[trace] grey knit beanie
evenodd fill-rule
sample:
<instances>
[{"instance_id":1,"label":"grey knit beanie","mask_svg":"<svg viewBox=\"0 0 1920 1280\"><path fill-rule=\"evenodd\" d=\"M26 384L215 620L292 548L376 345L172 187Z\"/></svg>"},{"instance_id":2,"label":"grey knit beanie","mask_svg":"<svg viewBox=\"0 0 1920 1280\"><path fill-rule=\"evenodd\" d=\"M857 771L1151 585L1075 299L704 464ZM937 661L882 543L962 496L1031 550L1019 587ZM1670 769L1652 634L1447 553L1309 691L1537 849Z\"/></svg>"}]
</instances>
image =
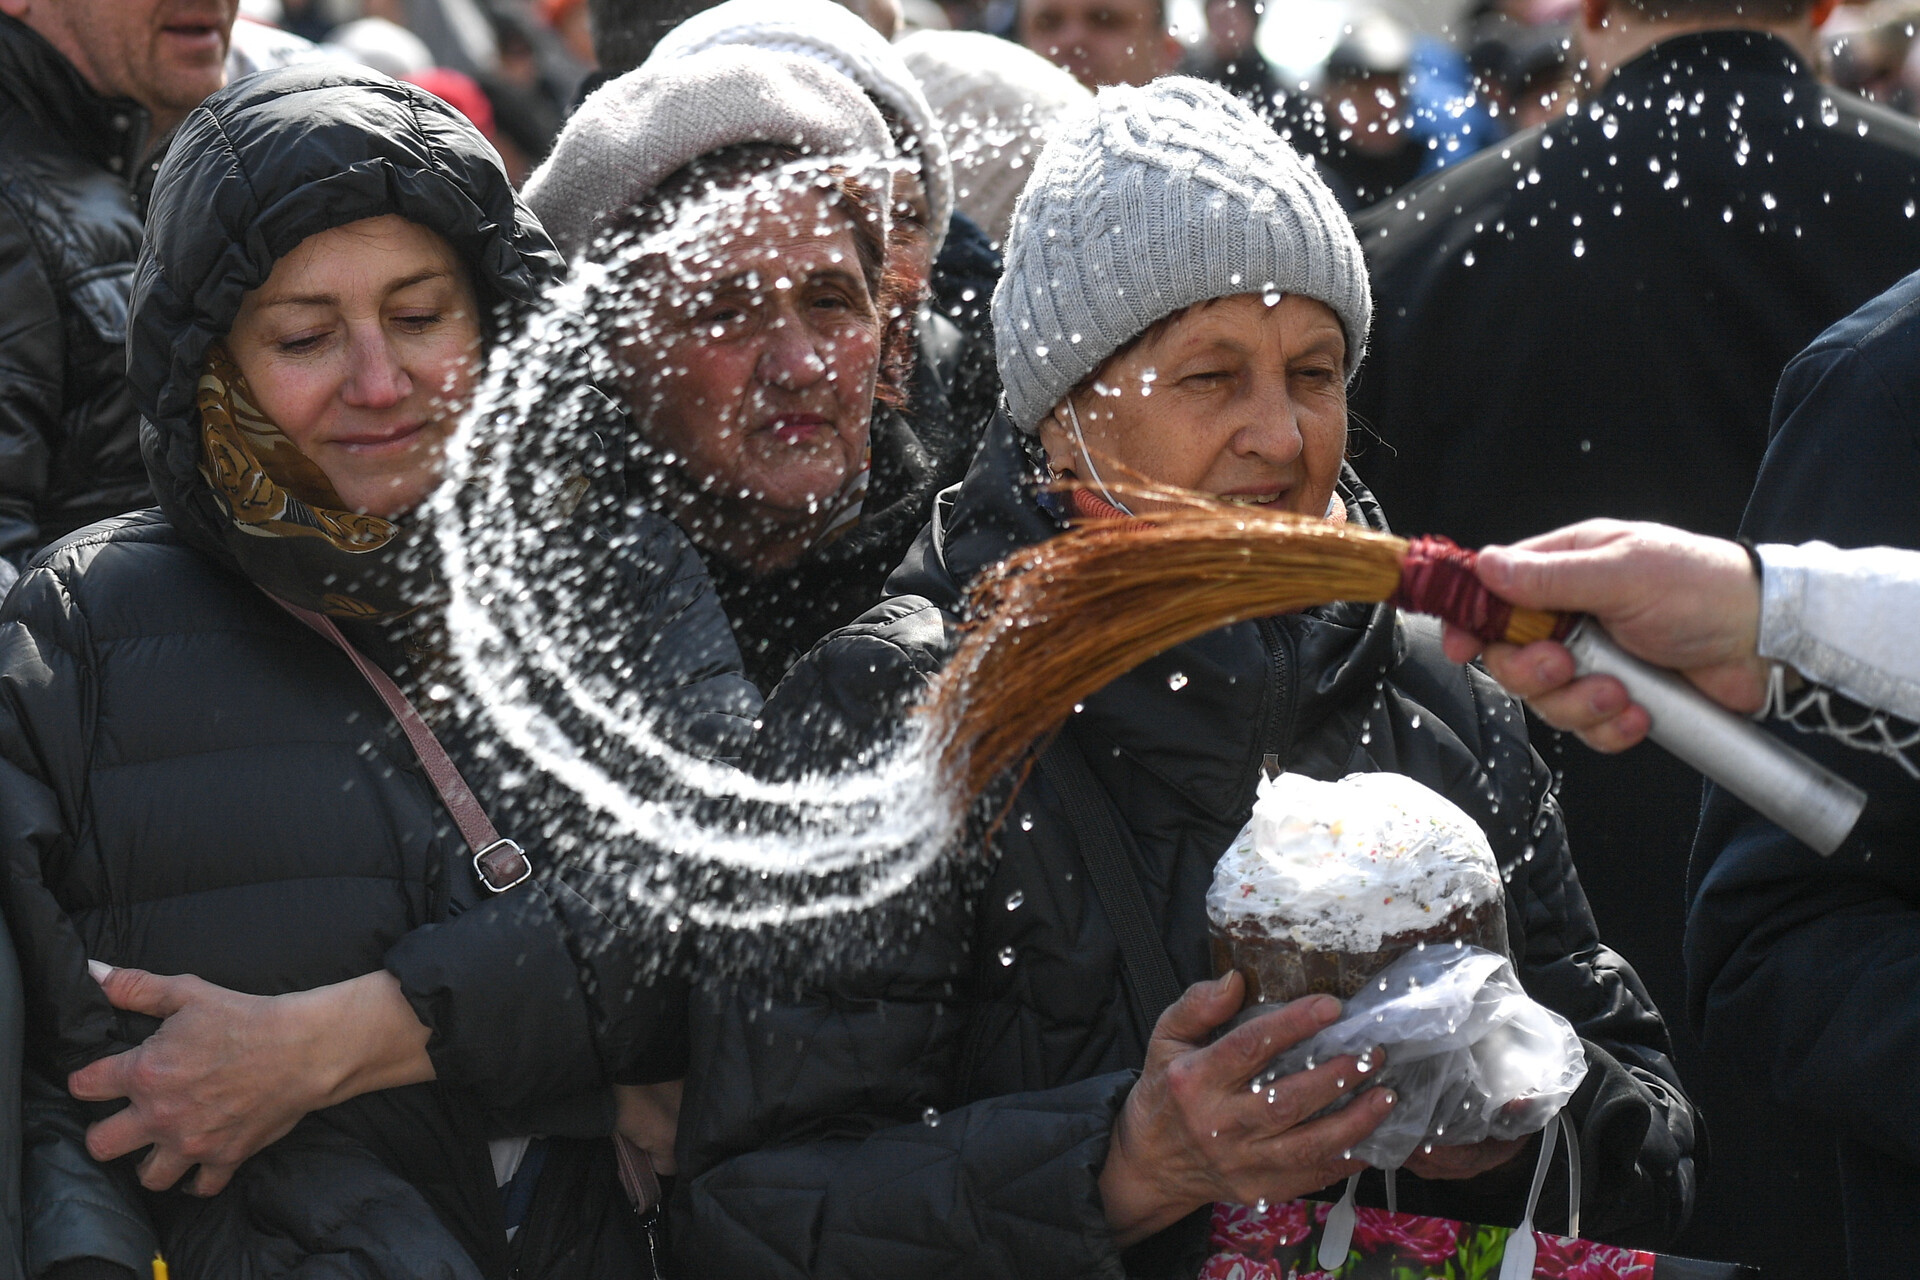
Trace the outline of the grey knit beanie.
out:
<instances>
[{"instance_id":1,"label":"grey knit beanie","mask_svg":"<svg viewBox=\"0 0 1920 1280\"><path fill-rule=\"evenodd\" d=\"M981 31L919 30L894 46L919 82L943 127L954 176L955 204L998 245L1006 240L1015 205L1056 119L1070 109L1087 104L1093 95L1072 75L1036 53Z\"/></svg>"},{"instance_id":2,"label":"grey knit beanie","mask_svg":"<svg viewBox=\"0 0 1920 1280\"><path fill-rule=\"evenodd\" d=\"M1312 168L1247 107L1218 86L1189 77L1165 77L1142 87L1103 87L1092 104L1060 118L1018 203L1005 252L1006 266L992 301L997 360L1012 420L1030 433L1074 387L1121 347L1159 320L1197 302L1246 293L1273 291L1310 297L1331 307L1345 328L1349 381L1362 360L1370 326L1371 286L1356 234L1333 195Z\"/></svg>"},{"instance_id":3,"label":"grey knit beanie","mask_svg":"<svg viewBox=\"0 0 1920 1280\"><path fill-rule=\"evenodd\" d=\"M565 125L548 159L529 179L521 195L570 262L584 255L608 218L630 208L668 176L699 157L732 145L766 143L793 146L811 155L840 158L859 170L897 156L883 118L857 85L808 59L752 48L732 47L711 50L656 66L651 62L611 81L590 95Z\"/></svg>"},{"instance_id":4,"label":"grey knit beanie","mask_svg":"<svg viewBox=\"0 0 1920 1280\"><path fill-rule=\"evenodd\" d=\"M945 239L953 204L953 178L945 139L938 120L919 84L893 46L871 26L834 0L728 0L679 24L660 41L644 65L651 66L719 46L746 46L787 53L810 59L845 76L903 122L915 136L913 158L919 161L929 206L929 232L936 255Z\"/></svg>"}]
</instances>

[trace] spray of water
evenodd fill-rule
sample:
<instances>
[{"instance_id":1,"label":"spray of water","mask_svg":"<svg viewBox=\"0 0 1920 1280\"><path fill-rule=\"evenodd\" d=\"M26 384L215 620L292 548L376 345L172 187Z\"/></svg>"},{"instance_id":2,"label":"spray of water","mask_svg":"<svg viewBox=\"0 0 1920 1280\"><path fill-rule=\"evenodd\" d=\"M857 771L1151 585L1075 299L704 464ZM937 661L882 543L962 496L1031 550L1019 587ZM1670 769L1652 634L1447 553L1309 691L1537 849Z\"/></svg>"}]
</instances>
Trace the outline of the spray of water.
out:
<instances>
[{"instance_id":1,"label":"spray of water","mask_svg":"<svg viewBox=\"0 0 1920 1280\"><path fill-rule=\"evenodd\" d=\"M671 263L657 289L682 288L697 277L704 237L725 234L721 209L688 209L664 232L638 238L555 287L541 312L494 347L477 397L448 453L448 475L432 511L447 598L450 702L484 744L482 786L523 817L515 835L564 877L611 926L661 941L660 955L689 957L706 972L761 969L772 951L802 966L837 959L854 939L878 940L916 899L910 888L938 889L960 817L934 766L939 747L924 724L903 724L898 736L861 752L855 766L810 770L793 782L766 782L711 756L737 752L750 706L715 695L709 677L722 654L685 653L671 634L698 585L666 574L679 539L643 511L658 495L621 491L624 479L676 461L653 453L607 394L621 386L615 349L634 339L635 302L630 264L636 254ZM813 181L818 165L760 175L762 185Z\"/></svg>"}]
</instances>

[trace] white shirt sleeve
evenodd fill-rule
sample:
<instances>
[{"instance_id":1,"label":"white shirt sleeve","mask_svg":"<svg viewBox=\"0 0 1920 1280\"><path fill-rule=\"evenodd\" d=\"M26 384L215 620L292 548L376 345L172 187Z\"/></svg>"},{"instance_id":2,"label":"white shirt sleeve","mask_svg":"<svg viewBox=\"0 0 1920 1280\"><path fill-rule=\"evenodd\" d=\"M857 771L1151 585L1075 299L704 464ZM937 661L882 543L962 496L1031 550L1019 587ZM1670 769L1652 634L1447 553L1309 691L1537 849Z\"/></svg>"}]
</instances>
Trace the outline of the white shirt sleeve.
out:
<instances>
[{"instance_id":1,"label":"white shirt sleeve","mask_svg":"<svg viewBox=\"0 0 1920 1280\"><path fill-rule=\"evenodd\" d=\"M1802 545L1766 544L1757 548L1764 567L1758 649L1761 656L1787 664L1811 681L1833 688L1858 702L1920 723L1920 552L1884 547L1842 550L1820 541Z\"/></svg>"}]
</instances>

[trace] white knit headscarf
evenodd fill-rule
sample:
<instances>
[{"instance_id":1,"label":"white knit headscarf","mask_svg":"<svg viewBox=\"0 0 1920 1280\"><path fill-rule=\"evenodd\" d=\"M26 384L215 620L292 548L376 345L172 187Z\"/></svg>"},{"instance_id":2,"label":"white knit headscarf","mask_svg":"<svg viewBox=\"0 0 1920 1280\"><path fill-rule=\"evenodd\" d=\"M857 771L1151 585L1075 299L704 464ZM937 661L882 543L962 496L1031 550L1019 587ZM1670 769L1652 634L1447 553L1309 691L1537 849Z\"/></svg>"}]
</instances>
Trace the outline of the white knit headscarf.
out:
<instances>
[{"instance_id":1,"label":"white knit headscarf","mask_svg":"<svg viewBox=\"0 0 1920 1280\"><path fill-rule=\"evenodd\" d=\"M611 81L589 96L564 127L548 159L529 179L521 195L570 262L585 254L608 219L631 207L668 176L699 157L730 146L757 143L783 145L863 171L897 156L884 120L867 96L848 80L805 58L753 48L730 47L710 50L661 65L650 62Z\"/></svg>"},{"instance_id":2,"label":"white knit headscarf","mask_svg":"<svg viewBox=\"0 0 1920 1280\"><path fill-rule=\"evenodd\" d=\"M845 76L900 120L914 135L912 159L918 160L929 209L929 232L936 255L944 241L954 203L952 170L941 125L918 82L896 50L877 31L834 0L730 0L682 22L661 40L644 65L648 67L721 46L746 46L806 57Z\"/></svg>"}]
</instances>

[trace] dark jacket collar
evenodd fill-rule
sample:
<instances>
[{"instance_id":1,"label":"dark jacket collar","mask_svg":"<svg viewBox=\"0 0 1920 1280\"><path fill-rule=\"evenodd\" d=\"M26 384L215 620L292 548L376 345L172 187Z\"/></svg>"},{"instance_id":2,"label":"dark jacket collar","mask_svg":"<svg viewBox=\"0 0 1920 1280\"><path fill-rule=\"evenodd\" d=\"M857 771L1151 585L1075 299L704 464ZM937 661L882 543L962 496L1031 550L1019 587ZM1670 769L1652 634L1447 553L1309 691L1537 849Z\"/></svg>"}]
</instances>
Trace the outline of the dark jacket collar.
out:
<instances>
[{"instance_id":1,"label":"dark jacket collar","mask_svg":"<svg viewBox=\"0 0 1920 1280\"><path fill-rule=\"evenodd\" d=\"M1817 83L1802 59L1788 42L1774 34L1752 29L1723 29L1685 33L1665 39L1615 71L1602 96L1622 99L1625 106L1639 105L1648 94L1656 94L1654 105L1664 110L1670 93L1684 81L1690 91L1694 86L1710 91L1730 75L1770 75Z\"/></svg>"},{"instance_id":2,"label":"dark jacket collar","mask_svg":"<svg viewBox=\"0 0 1920 1280\"><path fill-rule=\"evenodd\" d=\"M0 92L14 98L41 125L97 166L131 181L147 136L150 119L145 109L130 99L104 97L93 90L70 61L39 33L8 15L0 14Z\"/></svg>"},{"instance_id":3,"label":"dark jacket collar","mask_svg":"<svg viewBox=\"0 0 1920 1280\"><path fill-rule=\"evenodd\" d=\"M1207 813L1230 813L1248 803L1260 756L1271 749L1286 758L1286 739L1299 740L1354 698L1368 698L1405 650L1394 608L1383 604L1338 603L1272 619L1234 624L1182 645L1114 681L1087 701L1074 727L1124 751ZM930 523L887 584L887 595L920 595L953 614L961 610L968 585L980 571L1019 548L1052 536L1066 526L1042 493L1042 476L1005 414L997 415L965 481L939 494ZM1343 468L1338 488L1352 522L1385 531L1386 521L1376 501L1350 468ZM1253 707L1264 692L1272 694L1281 723L1266 723ZM1176 671L1189 679L1169 682Z\"/></svg>"}]
</instances>

